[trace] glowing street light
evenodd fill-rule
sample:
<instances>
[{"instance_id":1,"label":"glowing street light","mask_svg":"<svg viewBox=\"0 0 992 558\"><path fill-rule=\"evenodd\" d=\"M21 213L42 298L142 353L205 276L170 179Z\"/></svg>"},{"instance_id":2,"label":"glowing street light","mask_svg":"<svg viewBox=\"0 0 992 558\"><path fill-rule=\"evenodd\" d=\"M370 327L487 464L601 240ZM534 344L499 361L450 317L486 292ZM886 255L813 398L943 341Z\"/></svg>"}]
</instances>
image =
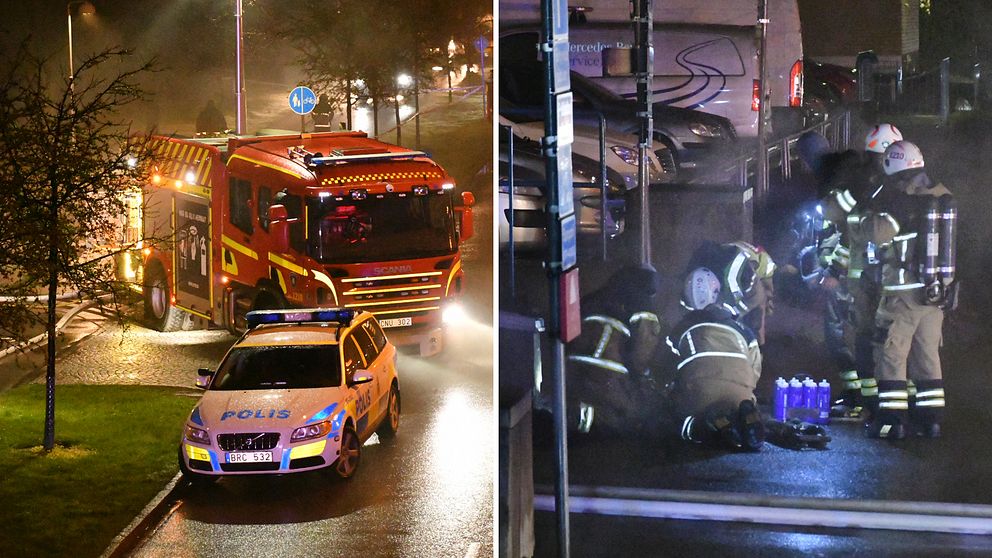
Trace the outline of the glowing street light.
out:
<instances>
[{"instance_id":1,"label":"glowing street light","mask_svg":"<svg viewBox=\"0 0 992 558\"><path fill-rule=\"evenodd\" d=\"M413 79L410 75L403 73L405 74L400 74L397 78L397 84L401 87L410 87L413 83Z\"/></svg>"}]
</instances>

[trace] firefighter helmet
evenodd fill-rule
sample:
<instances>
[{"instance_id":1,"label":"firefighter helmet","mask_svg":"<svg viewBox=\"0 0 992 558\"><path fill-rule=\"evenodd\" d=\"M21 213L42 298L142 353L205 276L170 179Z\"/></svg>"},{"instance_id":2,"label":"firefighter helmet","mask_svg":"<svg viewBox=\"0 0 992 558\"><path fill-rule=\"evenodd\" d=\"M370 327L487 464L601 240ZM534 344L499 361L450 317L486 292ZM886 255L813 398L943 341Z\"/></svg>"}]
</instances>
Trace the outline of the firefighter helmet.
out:
<instances>
[{"instance_id":1,"label":"firefighter helmet","mask_svg":"<svg viewBox=\"0 0 992 558\"><path fill-rule=\"evenodd\" d=\"M906 170L920 168L924 168L924 159L921 150L913 143L906 141L898 141L887 148L885 152L883 166L886 175L893 175Z\"/></svg>"},{"instance_id":2,"label":"firefighter helmet","mask_svg":"<svg viewBox=\"0 0 992 558\"><path fill-rule=\"evenodd\" d=\"M903 140L903 135L896 127L890 124L884 123L876 126L866 135L865 146L865 151L879 153L884 153L887 148L896 142Z\"/></svg>"},{"instance_id":3,"label":"firefighter helmet","mask_svg":"<svg viewBox=\"0 0 992 558\"><path fill-rule=\"evenodd\" d=\"M715 274L709 268L701 267L693 270L686 279L682 300L682 305L691 310L701 310L714 303L718 302L720 298L721 288L721 283Z\"/></svg>"}]
</instances>

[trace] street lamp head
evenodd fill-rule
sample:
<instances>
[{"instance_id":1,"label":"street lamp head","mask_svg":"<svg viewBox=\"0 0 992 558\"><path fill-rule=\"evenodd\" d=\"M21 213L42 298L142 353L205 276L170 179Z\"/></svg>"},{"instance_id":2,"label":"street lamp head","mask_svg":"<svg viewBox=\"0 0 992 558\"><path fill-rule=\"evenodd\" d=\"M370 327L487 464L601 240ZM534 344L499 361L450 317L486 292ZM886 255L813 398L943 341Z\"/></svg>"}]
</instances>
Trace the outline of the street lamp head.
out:
<instances>
[{"instance_id":1,"label":"street lamp head","mask_svg":"<svg viewBox=\"0 0 992 558\"><path fill-rule=\"evenodd\" d=\"M410 75L406 74L400 74L397 78L397 82L399 86L404 87L408 87L413 84L413 79Z\"/></svg>"},{"instance_id":2,"label":"street lamp head","mask_svg":"<svg viewBox=\"0 0 992 558\"><path fill-rule=\"evenodd\" d=\"M70 0L67 4L67 14L71 16L73 7L78 5L78 15L96 15L96 8L89 0Z\"/></svg>"}]
</instances>

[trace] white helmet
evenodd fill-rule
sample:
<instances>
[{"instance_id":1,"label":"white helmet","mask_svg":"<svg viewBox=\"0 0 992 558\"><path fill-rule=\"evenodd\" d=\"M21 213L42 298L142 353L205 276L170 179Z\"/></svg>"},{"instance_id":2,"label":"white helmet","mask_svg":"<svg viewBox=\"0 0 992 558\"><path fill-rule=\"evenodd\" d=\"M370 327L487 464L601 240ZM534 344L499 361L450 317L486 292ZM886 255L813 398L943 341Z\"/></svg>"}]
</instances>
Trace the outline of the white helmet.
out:
<instances>
[{"instance_id":1,"label":"white helmet","mask_svg":"<svg viewBox=\"0 0 992 558\"><path fill-rule=\"evenodd\" d=\"M921 150L913 143L906 141L898 141L887 148L885 152L883 166L886 175L893 175L906 170L924 167L924 160Z\"/></svg>"},{"instance_id":2,"label":"white helmet","mask_svg":"<svg viewBox=\"0 0 992 558\"><path fill-rule=\"evenodd\" d=\"M866 135L865 144L865 151L879 153L884 153L887 148L894 143L903 140L903 135L896 127L890 124L884 123L876 126Z\"/></svg>"},{"instance_id":3,"label":"white helmet","mask_svg":"<svg viewBox=\"0 0 992 558\"><path fill-rule=\"evenodd\" d=\"M691 310L701 310L714 303L719 301L721 290L721 283L715 274L710 270L704 267L700 267L693 270L686 279L682 300L682 305Z\"/></svg>"}]
</instances>

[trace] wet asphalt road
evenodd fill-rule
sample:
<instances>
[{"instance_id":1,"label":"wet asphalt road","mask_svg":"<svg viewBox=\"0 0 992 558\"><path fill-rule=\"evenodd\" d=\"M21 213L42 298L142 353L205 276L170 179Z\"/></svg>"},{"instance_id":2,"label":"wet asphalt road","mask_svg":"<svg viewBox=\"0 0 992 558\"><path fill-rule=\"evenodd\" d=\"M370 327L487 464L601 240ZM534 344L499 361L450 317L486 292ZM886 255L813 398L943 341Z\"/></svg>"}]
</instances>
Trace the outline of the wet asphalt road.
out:
<instances>
[{"instance_id":1,"label":"wet asphalt road","mask_svg":"<svg viewBox=\"0 0 992 558\"><path fill-rule=\"evenodd\" d=\"M462 248L466 276L463 300L469 319L448 329L445 352L428 360L401 352L398 367L402 397L401 427L395 440L380 444L375 436L364 446L359 473L345 483L318 472L295 475L223 479L206 489L182 488L179 503L140 547L133 552L134 557L307 557L330 556L399 557L465 557L493 555L493 480L495 468L493 424L492 237L492 185L483 180L471 184L478 202L475 208L475 235Z\"/></svg>"}]
</instances>

